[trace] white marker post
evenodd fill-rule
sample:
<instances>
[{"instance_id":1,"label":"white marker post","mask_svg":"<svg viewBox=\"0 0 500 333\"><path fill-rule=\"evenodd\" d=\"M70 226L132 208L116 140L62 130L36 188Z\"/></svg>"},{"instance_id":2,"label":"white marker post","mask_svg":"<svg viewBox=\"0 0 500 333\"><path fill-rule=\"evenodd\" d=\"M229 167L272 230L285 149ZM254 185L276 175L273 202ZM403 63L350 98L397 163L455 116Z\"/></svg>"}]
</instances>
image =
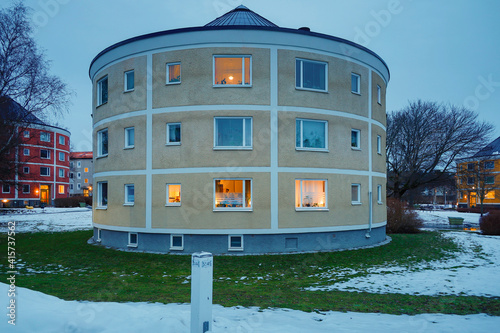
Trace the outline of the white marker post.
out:
<instances>
[{"instance_id":1,"label":"white marker post","mask_svg":"<svg viewBox=\"0 0 500 333\"><path fill-rule=\"evenodd\" d=\"M211 253L206 252L192 254L191 294L191 333L204 333L212 330L212 300L213 278L213 257Z\"/></svg>"}]
</instances>

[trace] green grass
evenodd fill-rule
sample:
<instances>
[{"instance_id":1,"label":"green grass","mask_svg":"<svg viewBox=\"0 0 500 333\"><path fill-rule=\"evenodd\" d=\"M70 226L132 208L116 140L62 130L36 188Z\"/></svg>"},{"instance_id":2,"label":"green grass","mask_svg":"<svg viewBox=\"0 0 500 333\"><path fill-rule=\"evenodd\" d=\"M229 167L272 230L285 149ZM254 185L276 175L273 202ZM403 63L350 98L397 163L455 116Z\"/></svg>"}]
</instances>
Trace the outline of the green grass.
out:
<instances>
[{"instance_id":1,"label":"green grass","mask_svg":"<svg viewBox=\"0 0 500 333\"><path fill-rule=\"evenodd\" d=\"M416 264L452 257L459 250L453 242L434 232L410 235L392 235L393 241L387 245L369 249L324 253L284 255L236 256L214 256L214 303L226 306L249 306L290 308L306 311L343 311L376 312L395 314L441 313L458 314L485 313L500 316L500 298L461 296L442 296L436 297L337 291L306 291L304 287L328 285L354 277L366 275L369 268L382 267L401 266L414 270ZM16 252L19 275L16 281L17 286L28 288L69 300L110 301L118 302L139 301L171 303L188 303L190 299L190 256L165 255L117 251L87 244L92 231L21 234L16 235ZM7 238L4 234L0 238L0 272L7 271ZM2 272L0 279L6 283L7 276Z\"/></svg>"}]
</instances>

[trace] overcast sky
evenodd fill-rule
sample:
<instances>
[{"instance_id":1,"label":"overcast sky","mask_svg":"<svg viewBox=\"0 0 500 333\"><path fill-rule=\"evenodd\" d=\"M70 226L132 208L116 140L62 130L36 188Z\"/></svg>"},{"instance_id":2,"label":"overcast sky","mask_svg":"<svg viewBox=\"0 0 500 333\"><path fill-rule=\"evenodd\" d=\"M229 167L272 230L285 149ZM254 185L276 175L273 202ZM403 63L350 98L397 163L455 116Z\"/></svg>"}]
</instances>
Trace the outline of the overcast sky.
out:
<instances>
[{"instance_id":1,"label":"overcast sky","mask_svg":"<svg viewBox=\"0 0 500 333\"><path fill-rule=\"evenodd\" d=\"M88 75L89 63L102 50L115 43L131 37L158 31L195 26L202 26L228 11L242 4L281 27L296 28L307 26L313 31L344 38L366 46L383 58L388 65L391 75L387 93L387 111L399 110L413 100L420 99L467 106L478 112L481 120L492 122L495 126L494 138L500 136L500 31L498 24L500 1L493 0L268 0L71 0L25 0L25 4L32 8L32 21L36 28L35 38L39 46L45 50L48 59L52 61L52 73L62 78L75 93L71 110L58 124L71 130L72 145L76 151L91 150L91 82ZM1 7L12 5L7 1L2 1Z\"/></svg>"}]
</instances>

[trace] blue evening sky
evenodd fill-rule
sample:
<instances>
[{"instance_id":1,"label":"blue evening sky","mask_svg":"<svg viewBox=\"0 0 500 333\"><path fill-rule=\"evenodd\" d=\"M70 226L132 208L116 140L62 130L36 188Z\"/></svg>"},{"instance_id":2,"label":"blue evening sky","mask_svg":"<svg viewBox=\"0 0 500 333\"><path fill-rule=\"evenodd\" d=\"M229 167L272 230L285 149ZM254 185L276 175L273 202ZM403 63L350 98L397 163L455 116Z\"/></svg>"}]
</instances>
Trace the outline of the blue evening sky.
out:
<instances>
[{"instance_id":1,"label":"blue evening sky","mask_svg":"<svg viewBox=\"0 0 500 333\"><path fill-rule=\"evenodd\" d=\"M75 93L69 114L58 120L59 125L68 128L72 134L72 145L76 151L91 150L91 84L88 74L90 62L102 50L115 43L131 37L158 31L203 25L241 4L280 26L289 28L310 27L312 31L344 38L366 46L383 58L392 72L387 93L387 111L399 110L413 100L420 99L467 106L478 112L481 120L492 122L496 127L493 139L500 136L500 31L498 24L500 1L492 0L300 0L115 0L25 0L25 4L33 8L32 19L36 28L35 38L39 46L46 50L47 58L52 61L52 73L62 78ZM10 6L6 0L0 7Z\"/></svg>"}]
</instances>

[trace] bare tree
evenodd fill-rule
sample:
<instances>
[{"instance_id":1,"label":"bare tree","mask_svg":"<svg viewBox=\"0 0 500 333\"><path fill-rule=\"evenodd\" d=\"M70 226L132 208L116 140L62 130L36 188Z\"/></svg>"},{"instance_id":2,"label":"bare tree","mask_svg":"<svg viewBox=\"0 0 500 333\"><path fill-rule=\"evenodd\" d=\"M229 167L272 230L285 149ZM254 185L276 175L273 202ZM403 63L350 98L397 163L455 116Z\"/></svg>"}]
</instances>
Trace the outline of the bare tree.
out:
<instances>
[{"instance_id":1,"label":"bare tree","mask_svg":"<svg viewBox=\"0 0 500 333\"><path fill-rule=\"evenodd\" d=\"M463 107L446 105L418 100L410 103L402 110L387 115L387 149L388 195L400 198L409 190L416 188L421 185L437 181L454 167L454 160L461 157L468 156L479 147L487 143L494 127L490 124L478 121L476 113Z\"/></svg>"},{"instance_id":2,"label":"bare tree","mask_svg":"<svg viewBox=\"0 0 500 333\"><path fill-rule=\"evenodd\" d=\"M28 9L20 2L11 7L0 10L0 142L0 181L12 181L12 173L15 169L15 148L22 144L22 138L20 134L32 121L42 119L48 115L58 114L68 109L70 94L65 83L55 76L49 73L50 63L46 60L43 52L38 49L33 37L33 32L30 20L28 18ZM20 114L15 113L20 110Z\"/></svg>"}]
</instances>

